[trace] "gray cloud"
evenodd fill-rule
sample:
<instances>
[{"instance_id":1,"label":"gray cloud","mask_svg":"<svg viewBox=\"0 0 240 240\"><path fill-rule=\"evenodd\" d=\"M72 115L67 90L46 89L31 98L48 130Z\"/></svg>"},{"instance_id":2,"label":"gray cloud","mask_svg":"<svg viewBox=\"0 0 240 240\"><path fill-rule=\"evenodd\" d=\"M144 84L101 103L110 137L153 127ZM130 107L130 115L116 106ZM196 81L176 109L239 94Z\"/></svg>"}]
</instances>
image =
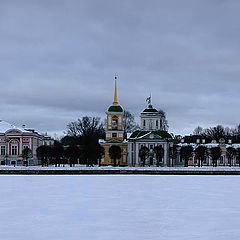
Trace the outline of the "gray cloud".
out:
<instances>
[{"instance_id":1,"label":"gray cloud","mask_svg":"<svg viewBox=\"0 0 240 240\"><path fill-rule=\"evenodd\" d=\"M240 103L239 95L240 83L240 35L239 14L240 2L232 0L197 1L193 0L147 1L135 0L109 1L46 0L40 1L25 0L21 1L0 1L0 86L1 118L17 124L25 123L42 131L58 132L64 130L68 122L87 114L104 117L104 113L112 101L113 76L116 71L119 76L119 99L121 104L138 118L141 110L146 106L145 99L151 92L154 106L166 110L171 132L177 133L190 133L198 124L204 127L220 123L229 126L238 125L240 115L237 110Z\"/></svg>"}]
</instances>

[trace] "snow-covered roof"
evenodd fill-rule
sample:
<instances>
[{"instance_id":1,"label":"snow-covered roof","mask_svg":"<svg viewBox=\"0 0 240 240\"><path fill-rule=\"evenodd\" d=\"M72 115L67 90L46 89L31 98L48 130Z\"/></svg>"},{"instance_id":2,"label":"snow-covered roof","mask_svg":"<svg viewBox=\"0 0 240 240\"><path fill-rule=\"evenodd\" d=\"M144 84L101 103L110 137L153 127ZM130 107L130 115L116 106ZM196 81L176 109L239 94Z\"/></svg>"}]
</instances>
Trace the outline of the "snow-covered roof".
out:
<instances>
[{"instance_id":1,"label":"snow-covered roof","mask_svg":"<svg viewBox=\"0 0 240 240\"><path fill-rule=\"evenodd\" d=\"M23 132L30 132L21 127L18 127L14 125L9 123L2 120L0 120L0 133L4 133L10 130L11 130L15 129L20 131Z\"/></svg>"},{"instance_id":2,"label":"snow-covered roof","mask_svg":"<svg viewBox=\"0 0 240 240\"><path fill-rule=\"evenodd\" d=\"M179 143L178 145L179 147L188 146L188 145L192 146L194 150L199 146L201 145L202 146L206 146L208 148L217 147L221 145L220 143L210 143L204 144L188 143ZM237 143L233 144L225 144L223 145L225 149L226 148L231 147L236 148L234 149L240 148L240 143Z\"/></svg>"}]
</instances>

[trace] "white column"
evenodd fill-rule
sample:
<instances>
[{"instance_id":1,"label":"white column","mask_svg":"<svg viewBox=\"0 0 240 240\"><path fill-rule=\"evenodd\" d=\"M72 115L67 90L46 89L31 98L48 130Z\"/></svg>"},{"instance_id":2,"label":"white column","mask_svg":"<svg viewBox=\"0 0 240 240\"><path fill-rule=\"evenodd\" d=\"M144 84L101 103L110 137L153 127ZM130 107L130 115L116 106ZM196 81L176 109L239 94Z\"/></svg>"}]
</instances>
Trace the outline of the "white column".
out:
<instances>
[{"instance_id":1,"label":"white column","mask_svg":"<svg viewBox=\"0 0 240 240\"><path fill-rule=\"evenodd\" d=\"M21 155L22 153L22 137L20 137L20 142L19 147L20 149L19 150Z\"/></svg>"},{"instance_id":2,"label":"white column","mask_svg":"<svg viewBox=\"0 0 240 240\"><path fill-rule=\"evenodd\" d=\"M32 146L33 138L31 136L29 139L29 147L32 151ZM33 154L33 153L32 152L32 154Z\"/></svg>"},{"instance_id":3,"label":"white column","mask_svg":"<svg viewBox=\"0 0 240 240\"><path fill-rule=\"evenodd\" d=\"M167 160L169 159L167 159L168 153L167 149L168 151L167 147L168 143L164 143L164 166L168 165L167 164Z\"/></svg>"},{"instance_id":4,"label":"white column","mask_svg":"<svg viewBox=\"0 0 240 240\"><path fill-rule=\"evenodd\" d=\"M133 143L129 142L128 143L128 165L131 166L132 166L132 149L131 144Z\"/></svg>"},{"instance_id":5,"label":"white column","mask_svg":"<svg viewBox=\"0 0 240 240\"><path fill-rule=\"evenodd\" d=\"M139 166L139 143L135 143L136 148L135 146L136 151L136 155L135 153L136 159L135 160L136 162L136 166Z\"/></svg>"}]
</instances>

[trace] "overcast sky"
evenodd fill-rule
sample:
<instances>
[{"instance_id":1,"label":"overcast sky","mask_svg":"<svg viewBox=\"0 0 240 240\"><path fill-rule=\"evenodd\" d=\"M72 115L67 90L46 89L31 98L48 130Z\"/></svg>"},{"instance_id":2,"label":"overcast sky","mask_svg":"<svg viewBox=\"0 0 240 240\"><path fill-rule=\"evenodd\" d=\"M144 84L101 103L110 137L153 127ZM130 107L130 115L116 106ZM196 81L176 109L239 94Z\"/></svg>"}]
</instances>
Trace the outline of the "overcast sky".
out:
<instances>
[{"instance_id":1,"label":"overcast sky","mask_svg":"<svg viewBox=\"0 0 240 240\"><path fill-rule=\"evenodd\" d=\"M97 115L104 118L106 109L113 101L114 72L118 73L118 94L120 104L135 115L136 120L139 120L139 114L147 106L145 101L151 92L154 107L163 109L166 113L171 132L178 134L190 134L197 125L205 127L221 124L232 127L240 123L240 97L240 0L234 0L87 0L0 0L0 115L2 119L17 125L25 124L42 132L58 133L66 129L67 123L85 115Z\"/></svg>"}]
</instances>

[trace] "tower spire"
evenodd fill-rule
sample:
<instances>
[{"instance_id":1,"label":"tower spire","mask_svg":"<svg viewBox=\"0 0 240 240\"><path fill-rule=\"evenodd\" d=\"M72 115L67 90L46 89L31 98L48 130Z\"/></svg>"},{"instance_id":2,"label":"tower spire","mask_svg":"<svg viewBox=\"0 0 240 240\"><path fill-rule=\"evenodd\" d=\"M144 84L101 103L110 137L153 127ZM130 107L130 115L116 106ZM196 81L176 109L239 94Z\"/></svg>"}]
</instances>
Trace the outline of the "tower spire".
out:
<instances>
[{"instance_id":1,"label":"tower spire","mask_svg":"<svg viewBox=\"0 0 240 240\"><path fill-rule=\"evenodd\" d=\"M117 78L116 73L114 78L115 80L115 85L114 96L114 100L113 105L118 105L117 96Z\"/></svg>"}]
</instances>

